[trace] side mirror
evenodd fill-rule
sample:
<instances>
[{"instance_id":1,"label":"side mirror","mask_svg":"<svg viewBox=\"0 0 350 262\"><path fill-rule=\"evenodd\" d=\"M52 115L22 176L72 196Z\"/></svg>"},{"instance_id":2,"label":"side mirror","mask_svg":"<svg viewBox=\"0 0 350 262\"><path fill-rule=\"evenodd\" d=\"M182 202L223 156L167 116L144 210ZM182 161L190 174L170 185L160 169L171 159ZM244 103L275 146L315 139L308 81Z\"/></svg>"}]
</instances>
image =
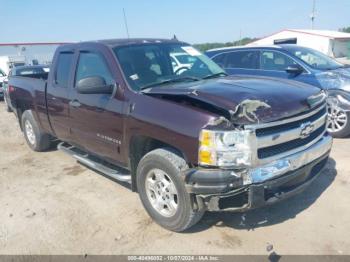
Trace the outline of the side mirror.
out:
<instances>
[{"instance_id":1,"label":"side mirror","mask_svg":"<svg viewBox=\"0 0 350 262\"><path fill-rule=\"evenodd\" d=\"M290 74L297 75L301 74L304 70L301 66L297 65L291 65L287 67L285 71Z\"/></svg>"},{"instance_id":2,"label":"side mirror","mask_svg":"<svg viewBox=\"0 0 350 262\"><path fill-rule=\"evenodd\" d=\"M113 92L113 85L107 85L105 79L99 76L93 76L91 77L87 77L80 80L78 82L76 86L77 92L83 94L112 94Z\"/></svg>"}]
</instances>

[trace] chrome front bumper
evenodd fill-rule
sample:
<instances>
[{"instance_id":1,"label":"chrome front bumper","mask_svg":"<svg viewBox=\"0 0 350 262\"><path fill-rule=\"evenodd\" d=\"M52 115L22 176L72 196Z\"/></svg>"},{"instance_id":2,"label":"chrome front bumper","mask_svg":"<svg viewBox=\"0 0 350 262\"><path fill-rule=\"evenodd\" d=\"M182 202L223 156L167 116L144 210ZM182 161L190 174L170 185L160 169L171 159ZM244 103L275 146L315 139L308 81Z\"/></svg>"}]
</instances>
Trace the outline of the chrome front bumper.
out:
<instances>
[{"instance_id":1,"label":"chrome front bumper","mask_svg":"<svg viewBox=\"0 0 350 262\"><path fill-rule=\"evenodd\" d=\"M293 154L264 165L253 169L249 171L244 177L243 184L246 185L257 183L261 183L268 180L276 178L291 171L296 170L310 163L324 155L331 150L332 144L332 137L326 133L320 140L311 146L303 150Z\"/></svg>"}]
</instances>

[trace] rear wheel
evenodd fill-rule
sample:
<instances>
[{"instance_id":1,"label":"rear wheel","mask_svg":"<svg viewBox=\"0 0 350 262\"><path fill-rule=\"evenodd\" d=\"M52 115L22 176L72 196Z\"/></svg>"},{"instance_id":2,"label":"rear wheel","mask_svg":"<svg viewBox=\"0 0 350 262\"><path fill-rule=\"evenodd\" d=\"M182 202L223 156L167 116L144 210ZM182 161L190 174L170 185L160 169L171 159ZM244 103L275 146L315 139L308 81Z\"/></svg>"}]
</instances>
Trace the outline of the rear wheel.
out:
<instances>
[{"instance_id":1,"label":"rear wheel","mask_svg":"<svg viewBox=\"0 0 350 262\"><path fill-rule=\"evenodd\" d=\"M194 210L191 196L187 192L181 174L182 171L188 168L185 160L170 150L166 149L156 149L143 157L138 165L137 174L137 186L141 201L147 212L158 224L167 229L178 232L184 231L198 222L204 214L204 210Z\"/></svg>"},{"instance_id":2,"label":"rear wheel","mask_svg":"<svg viewBox=\"0 0 350 262\"><path fill-rule=\"evenodd\" d=\"M32 150L40 152L49 149L51 144L51 140L50 135L47 134L42 132L39 128L33 116L31 111L25 111L22 116L22 125L24 136L28 144Z\"/></svg>"},{"instance_id":3,"label":"rear wheel","mask_svg":"<svg viewBox=\"0 0 350 262\"><path fill-rule=\"evenodd\" d=\"M328 127L327 129L330 134L334 137L338 138L342 138L347 137L350 133L350 112L347 112L337 107L331 106L328 109Z\"/></svg>"},{"instance_id":4,"label":"rear wheel","mask_svg":"<svg viewBox=\"0 0 350 262\"><path fill-rule=\"evenodd\" d=\"M6 96L4 96L4 101L6 105L6 111L8 112L12 112L12 110L9 105L7 101Z\"/></svg>"}]
</instances>

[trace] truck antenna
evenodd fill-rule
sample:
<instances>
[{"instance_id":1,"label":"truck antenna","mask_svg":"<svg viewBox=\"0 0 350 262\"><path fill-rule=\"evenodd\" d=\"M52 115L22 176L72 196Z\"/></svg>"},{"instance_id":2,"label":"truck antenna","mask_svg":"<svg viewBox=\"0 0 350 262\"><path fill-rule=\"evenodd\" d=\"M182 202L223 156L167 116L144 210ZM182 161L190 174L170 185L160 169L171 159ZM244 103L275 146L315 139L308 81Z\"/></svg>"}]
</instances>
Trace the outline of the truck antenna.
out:
<instances>
[{"instance_id":1,"label":"truck antenna","mask_svg":"<svg viewBox=\"0 0 350 262\"><path fill-rule=\"evenodd\" d=\"M128 26L126 14L124 7L123 9L123 13L125 26L128 39L130 38Z\"/></svg>"},{"instance_id":2,"label":"truck antenna","mask_svg":"<svg viewBox=\"0 0 350 262\"><path fill-rule=\"evenodd\" d=\"M313 0L313 7L311 15L310 13L311 25L311 29L314 29L314 23L316 16L316 0Z\"/></svg>"}]
</instances>

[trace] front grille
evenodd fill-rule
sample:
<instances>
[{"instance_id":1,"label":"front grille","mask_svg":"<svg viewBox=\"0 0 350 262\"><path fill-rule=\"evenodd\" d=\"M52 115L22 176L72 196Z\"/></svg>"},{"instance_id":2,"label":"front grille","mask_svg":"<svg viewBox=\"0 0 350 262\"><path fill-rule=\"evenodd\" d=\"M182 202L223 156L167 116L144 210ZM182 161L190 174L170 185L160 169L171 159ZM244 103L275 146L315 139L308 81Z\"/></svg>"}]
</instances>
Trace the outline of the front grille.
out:
<instances>
[{"instance_id":1,"label":"front grille","mask_svg":"<svg viewBox=\"0 0 350 262\"><path fill-rule=\"evenodd\" d=\"M301 126L301 124L308 122L313 122L321 117L326 114L326 107L322 109L317 113L307 118L303 119L293 122L277 126L270 127L259 129L256 130L256 136L259 137L270 135L278 133L287 131L291 129L297 128Z\"/></svg>"},{"instance_id":2,"label":"front grille","mask_svg":"<svg viewBox=\"0 0 350 262\"><path fill-rule=\"evenodd\" d=\"M281 122L270 123L261 128L257 127L255 130L257 142L257 158L263 162L270 161L273 157L277 159L281 155L285 155L290 152L293 153L298 151L298 148L302 148L315 142L326 130L326 122L327 108L325 103L312 111ZM313 126L316 128L306 137L302 137L305 131L309 132L307 128Z\"/></svg>"},{"instance_id":3,"label":"front grille","mask_svg":"<svg viewBox=\"0 0 350 262\"><path fill-rule=\"evenodd\" d=\"M308 137L303 139L301 138L289 141L288 142L272 146L258 149L258 159L262 159L270 157L289 151L293 150L306 145L313 141L323 133L326 127L327 126L323 125L312 133Z\"/></svg>"}]
</instances>

